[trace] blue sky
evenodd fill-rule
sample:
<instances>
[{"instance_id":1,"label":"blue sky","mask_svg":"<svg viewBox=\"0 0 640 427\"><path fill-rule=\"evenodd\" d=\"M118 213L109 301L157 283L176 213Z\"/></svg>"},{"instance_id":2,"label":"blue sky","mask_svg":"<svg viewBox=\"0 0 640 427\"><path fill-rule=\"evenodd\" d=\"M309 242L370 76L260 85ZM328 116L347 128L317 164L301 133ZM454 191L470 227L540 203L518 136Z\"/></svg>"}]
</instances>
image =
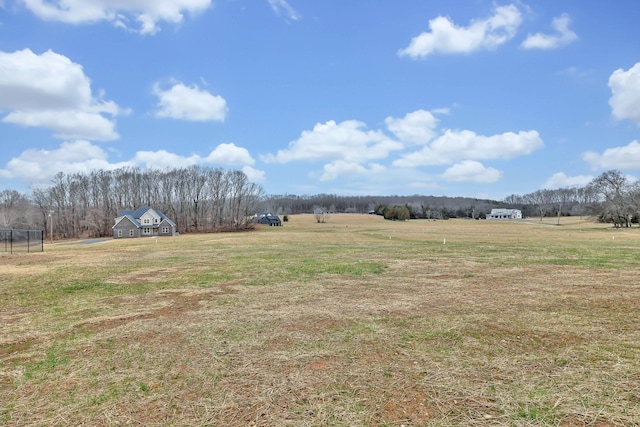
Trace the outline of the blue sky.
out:
<instances>
[{"instance_id":1,"label":"blue sky","mask_svg":"<svg viewBox=\"0 0 640 427\"><path fill-rule=\"evenodd\" d=\"M498 198L542 189L581 186L606 170L617 169L632 177L640 172L640 1L554 0L501 2L478 0L119 0L0 0L0 188L28 192L32 185L49 183L53 175L130 166L162 168L198 165L242 170L270 194L410 195L415 194Z\"/></svg>"}]
</instances>

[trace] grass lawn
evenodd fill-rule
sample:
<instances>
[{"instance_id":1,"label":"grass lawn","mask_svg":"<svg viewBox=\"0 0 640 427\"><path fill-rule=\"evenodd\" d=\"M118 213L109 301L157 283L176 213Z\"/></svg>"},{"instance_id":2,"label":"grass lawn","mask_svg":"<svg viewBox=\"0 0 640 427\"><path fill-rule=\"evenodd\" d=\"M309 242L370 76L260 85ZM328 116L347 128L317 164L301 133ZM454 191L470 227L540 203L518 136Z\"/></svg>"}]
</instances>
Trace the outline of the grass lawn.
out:
<instances>
[{"instance_id":1,"label":"grass lawn","mask_svg":"<svg viewBox=\"0 0 640 427\"><path fill-rule=\"evenodd\" d=\"M283 227L262 227L253 232L188 235L171 238L120 239L85 245L46 243L44 253L0 255L0 426L423 426L484 425L639 426L640 419L640 229L619 230L573 217L550 221L528 220L510 222L462 220L390 222L373 215L341 214L319 225L311 215L292 215Z\"/></svg>"}]
</instances>

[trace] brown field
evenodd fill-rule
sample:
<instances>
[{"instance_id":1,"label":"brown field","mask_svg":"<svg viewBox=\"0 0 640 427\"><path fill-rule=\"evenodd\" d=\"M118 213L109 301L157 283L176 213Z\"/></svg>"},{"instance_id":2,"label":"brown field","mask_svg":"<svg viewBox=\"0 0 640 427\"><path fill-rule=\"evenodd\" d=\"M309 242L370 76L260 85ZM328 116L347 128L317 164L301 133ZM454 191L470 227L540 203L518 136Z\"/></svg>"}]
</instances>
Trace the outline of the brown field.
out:
<instances>
[{"instance_id":1,"label":"brown field","mask_svg":"<svg viewBox=\"0 0 640 427\"><path fill-rule=\"evenodd\" d=\"M91 244L46 243L44 253L0 255L0 426L451 426L455 425L564 426L640 426L640 229L618 230L575 218L548 221L495 222L466 220L390 222L373 215L332 215L326 224L317 224L311 215L291 216L285 227L263 227L254 232L180 236L176 238L115 240Z\"/></svg>"}]
</instances>

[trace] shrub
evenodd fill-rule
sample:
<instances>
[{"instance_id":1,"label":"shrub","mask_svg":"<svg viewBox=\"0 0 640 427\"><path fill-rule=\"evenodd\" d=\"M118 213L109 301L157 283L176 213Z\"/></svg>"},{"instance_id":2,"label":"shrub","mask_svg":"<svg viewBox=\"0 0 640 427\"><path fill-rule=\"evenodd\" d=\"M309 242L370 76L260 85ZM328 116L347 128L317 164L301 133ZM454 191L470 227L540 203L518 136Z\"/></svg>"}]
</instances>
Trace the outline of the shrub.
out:
<instances>
[{"instance_id":1,"label":"shrub","mask_svg":"<svg viewBox=\"0 0 640 427\"><path fill-rule=\"evenodd\" d=\"M394 206L392 207L386 207L383 214L385 219L392 220L400 220L402 221L410 219L410 209L405 206Z\"/></svg>"}]
</instances>

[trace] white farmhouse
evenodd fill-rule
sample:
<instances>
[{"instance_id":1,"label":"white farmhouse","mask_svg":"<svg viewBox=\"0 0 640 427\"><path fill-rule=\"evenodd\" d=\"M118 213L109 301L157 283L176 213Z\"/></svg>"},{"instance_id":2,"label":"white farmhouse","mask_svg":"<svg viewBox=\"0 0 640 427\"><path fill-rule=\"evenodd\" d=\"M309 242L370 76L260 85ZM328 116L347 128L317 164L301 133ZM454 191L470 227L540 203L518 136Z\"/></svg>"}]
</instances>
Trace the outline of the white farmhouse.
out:
<instances>
[{"instance_id":1,"label":"white farmhouse","mask_svg":"<svg viewBox=\"0 0 640 427\"><path fill-rule=\"evenodd\" d=\"M503 220L522 219L522 212L517 209L508 209L500 208L498 209L492 209L490 214L486 215L486 219L497 220Z\"/></svg>"}]
</instances>

